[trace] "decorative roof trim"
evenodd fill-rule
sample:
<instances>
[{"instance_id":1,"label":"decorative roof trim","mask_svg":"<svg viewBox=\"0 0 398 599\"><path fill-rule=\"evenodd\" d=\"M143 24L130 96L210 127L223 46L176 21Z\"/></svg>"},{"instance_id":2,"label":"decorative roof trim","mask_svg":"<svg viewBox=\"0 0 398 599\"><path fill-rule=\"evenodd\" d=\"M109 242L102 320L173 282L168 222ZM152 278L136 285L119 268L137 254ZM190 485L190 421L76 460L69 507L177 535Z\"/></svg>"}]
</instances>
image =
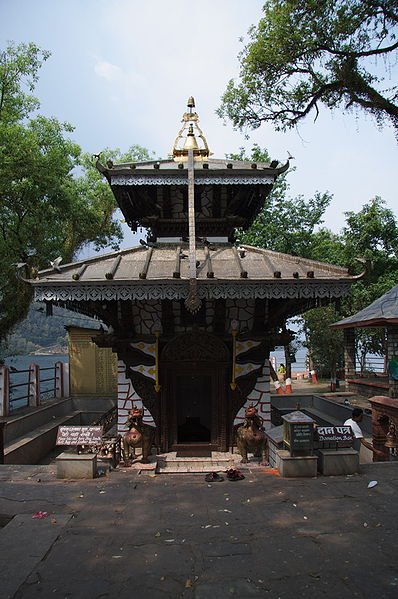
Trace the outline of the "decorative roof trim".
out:
<instances>
[{"instance_id":1,"label":"decorative roof trim","mask_svg":"<svg viewBox=\"0 0 398 599\"><path fill-rule=\"evenodd\" d=\"M160 176L158 175L141 175L137 176L125 175L112 175L110 181L111 185L131 186L152 185L188 185L188 178L177 175ZM225 177L219 176L207 176L203 177L199 176L195 172L195 185L210 185L214 184L219 185L235 185L239 184L248 185L258 185L273 184L276 178L270 175L258 176L237 175Z\"/></svg>"},{"instance_id":2,"label":"decorative roof trim","mask_svg":"<svg viewBox=\"0 0 398 599\"><path fill-rule=\"evenodd\" d=\"M34 289L34 301L74 301L151 300L172 300L187 299L189 292L189 281L178 283L165 283L130 285L81 285L75 286L37 285ZM297 282L293 284L271 283L249 283L245 280L244 284L230 283L198 283L198 296L203 299L290 299L339 298L348 296L350 292L350 282L317 282L311 283Z\"/></svg>"}]
</instances>

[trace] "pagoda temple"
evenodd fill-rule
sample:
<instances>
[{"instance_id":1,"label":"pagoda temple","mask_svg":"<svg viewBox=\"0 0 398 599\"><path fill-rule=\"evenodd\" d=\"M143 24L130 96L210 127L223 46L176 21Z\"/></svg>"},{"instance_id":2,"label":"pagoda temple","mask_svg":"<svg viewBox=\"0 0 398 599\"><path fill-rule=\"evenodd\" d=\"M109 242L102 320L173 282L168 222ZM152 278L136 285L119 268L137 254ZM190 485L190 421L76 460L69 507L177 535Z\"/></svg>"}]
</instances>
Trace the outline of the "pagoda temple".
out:
<instances>
[{"instance_id":1,"label":"pagoda temple","mask_svg":"<svg viewBox=\"0 0 398 599\"><path fill-rule=\"evenodd\" d=\"M137 247L41 271L32 281L35 300L68 308L99 319L106 327L92 339L99 347L110 347L119 359L119 383L118 390L119 432L124 430L128 410L132 404L145 407L146 419L156 426L158 447L164 452L182 449L228 451L233 442L233 426L242 416L246 404L256 405L266 427L270 428L270 373L269 354L276 346L285 344L290 340L283 331L286 320L316 306L347 296L353 279L345 268L239 244L235 239L235 229L249 227L263 206L277 178L288 169L289 164L248 162L212 158L204 135L200 128L193 98L190 98L170 159L118 164L97 162L97 167L109 183L126 221L134 232L143 227L148 234Z\"/></svg>"}]
</instances>

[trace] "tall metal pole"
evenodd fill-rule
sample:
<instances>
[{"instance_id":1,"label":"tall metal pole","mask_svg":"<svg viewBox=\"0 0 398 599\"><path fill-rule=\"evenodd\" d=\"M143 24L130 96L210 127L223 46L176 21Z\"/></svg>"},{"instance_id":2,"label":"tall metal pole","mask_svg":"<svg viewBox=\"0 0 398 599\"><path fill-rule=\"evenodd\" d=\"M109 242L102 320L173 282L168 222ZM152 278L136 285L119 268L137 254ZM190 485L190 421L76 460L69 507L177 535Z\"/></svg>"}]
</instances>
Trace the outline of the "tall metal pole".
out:
<instances>
[{"instance_id":1,"label":"tall metal pole","mask_svg":"<svg viewBox=\"0 0 398 599\"><path fill-rule=\"evenodd\" d=\"M188 149L188 214L189 236L189 272L190 276L189 287L189 294L185 302L186 307L191 313L195 313L201 308L201 301L198 296L197 289L196 262L196 244L195 221L195 209L194 186L194 154L193 149Z\"/></svg>"},{"instance_id":2,"label":"tall metal pole","mask_svg":"<svg viewBox=\"0 0 398 599\"><path fill-rule=\"evenodd\" d=\"M189 149L188 152L188 213L189 235L189 265L190 279L196 279L196 253L195 236L196 238L195 229L195 210L194 187L194 160L193 149Z\"/></svg>"}]
</instances>

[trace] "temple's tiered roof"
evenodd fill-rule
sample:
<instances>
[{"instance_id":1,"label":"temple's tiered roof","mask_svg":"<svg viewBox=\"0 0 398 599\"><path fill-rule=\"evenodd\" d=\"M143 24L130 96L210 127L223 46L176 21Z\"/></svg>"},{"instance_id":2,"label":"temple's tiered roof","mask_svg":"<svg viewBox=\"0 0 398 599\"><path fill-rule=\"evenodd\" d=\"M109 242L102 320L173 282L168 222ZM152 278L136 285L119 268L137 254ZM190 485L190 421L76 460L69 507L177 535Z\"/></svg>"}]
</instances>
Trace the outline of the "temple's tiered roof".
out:
<instances>
[{"instance_id":1,"label":"temple's tiered roof","mask_svg":"<svg viewBox=\"0 0 398 599\"><path fill-rule=\"evenodd\" d=\"M157 244L153 247L140 247L126 250L83 261L58 266L59 272L51 268L39 272L37 278L31 281L35 289L36 299L51 301L89 299L93 300L110 299L136 299L149 298L180 299L188 296L189 269L187 243L175 244ZM227 297L292 298L341 297L347 295L352 278L345 268L248 246L235 247L228 244L207 244L199 243L196 249L198 290L201 297L218 298Z\"/></svg>"},{"instance_id":2,"label":"temple's tiered roof","mask_svg":"<svg viewBox=\"0 0 398 599\"><path fill-rule=\"evenodd\" d=\"M280 165L276 162L271 164L208 158L205 162L195 159L194 169L196 233L201 235L231 238L236 227L247 228L261 209L278 175L286 171L289 164ZM149 230L154 238L188 235L188 208L187 204L188 186L188 178L187 163L169 159L155 161L104 166L99 160L96 167L106 177L127 222L134 231L140 226Z\"/></svg>"},{"instance_id":3,"label":"temple's tiered roof","mask_svg":"<svg viewBox=\"0 0 398 599\"><path fill-rule=\"evenodd\" d=\"M273 161L266 163L213 159L204 136L199 126L193 98L188 99L188 110L182 117L183 125L176 138L170 158L165 160L118 164L97 160L97 168L107 179L128 223L133 230L143 226L149 234L143 246L41 271L32 282L37 300L65 302L108 300L163 299L186 299L191 291L191 297L215 299L228 298L291 299L337 298L347 296L352 278L347 269L254 247L233 245L236 227L247 228L261 209L277 177L286 171L289 165ZM187 307L194 313L199 305L192 306Z\"/></svg>"}]
</instances>

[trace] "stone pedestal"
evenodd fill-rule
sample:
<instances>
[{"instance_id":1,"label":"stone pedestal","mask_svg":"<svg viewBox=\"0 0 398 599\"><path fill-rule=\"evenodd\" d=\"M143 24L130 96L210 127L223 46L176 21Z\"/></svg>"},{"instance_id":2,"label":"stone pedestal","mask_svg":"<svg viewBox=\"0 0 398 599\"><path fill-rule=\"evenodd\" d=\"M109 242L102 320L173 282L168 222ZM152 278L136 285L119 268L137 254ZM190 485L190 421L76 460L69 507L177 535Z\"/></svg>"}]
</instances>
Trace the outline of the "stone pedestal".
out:
<instances>
[{"instance_id":1,"label":"stone pedestal","mask_svg":"<svg viewBox=\"0 0 398 599\"><path fill-rule=\"evenodd\" d=\"M271 468L277 468L277 451L283 449L283 426L277 426L279 427L274 427L267 431L266 434L268 446L268 460Z\"/></svg>"},{"instance_id":2,"label":"stone pedestal","mask_svg":"<svg viewBox=\"0 0 398 599\"><path fill-rule=\"evenodd\" d=\"M64 479L91 479L95 477L97 472L97 458L96 454L81 454L81 455L65 452L56 457L57 471L57 478Z\"/></svg>"},{"instance_id":3,"label":"stone pedestal","mask_svg":"<svg viewBox=\"0 0 398 599\"><path fill-rule=\"evenodd\" d=\"M277 450L276 455L277 467L282 477L310 477L312 478L317 476L317 456L300 456L292 457L287 450Z\"/></svg>"},{"instance_id":4,"label":"stone pedestal","mask_svg":"<svg viewBox=\"0 0 398 599\"><path fill-rule=\"evenodd\" d=\"M323 449L319 450L319 469L322 474L326 476L331 476L353 474L359 471L359 453L353 449L349 448L344 448L336 450L330 449Z\"/></svg>"}]
</instances>

